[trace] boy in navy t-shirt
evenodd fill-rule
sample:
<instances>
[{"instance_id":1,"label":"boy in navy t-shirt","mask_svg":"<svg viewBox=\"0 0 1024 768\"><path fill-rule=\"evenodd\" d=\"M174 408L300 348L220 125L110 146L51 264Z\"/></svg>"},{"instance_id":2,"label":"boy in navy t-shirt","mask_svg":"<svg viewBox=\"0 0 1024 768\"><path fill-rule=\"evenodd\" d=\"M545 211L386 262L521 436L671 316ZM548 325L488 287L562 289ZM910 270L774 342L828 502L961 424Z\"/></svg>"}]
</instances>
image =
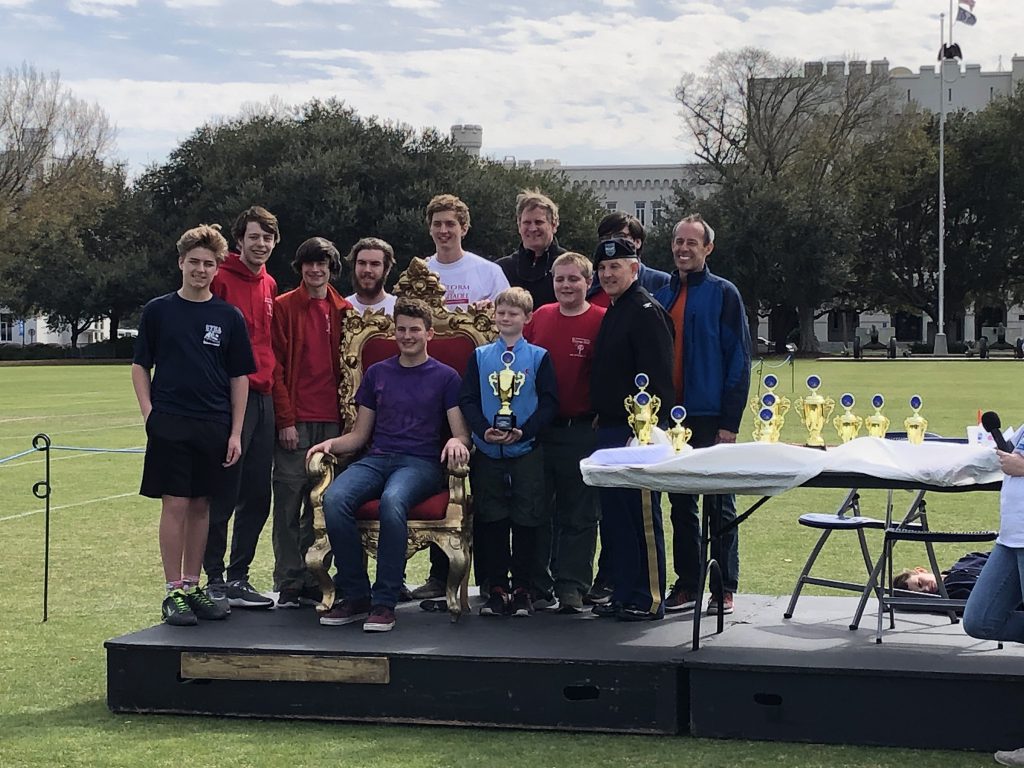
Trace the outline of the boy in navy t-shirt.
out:
<instances>
[{"instance_id":1,"label":"boy in navy t-shirt","mask_svg":"<svg viewBox=\"0 0 1024 768\"><path fill-rule=\"evenodd\" d=\"M223 469L236 463L241 455L240 437L248 390L247 375L256 369L244 319L237 309L212 294L209 287L227 252L227 243L215 226L201 225L184 233L177 243L182 280L180 290L151 300L142 311L132 368L132 380L146 426L147 444L140 495L162 500L159 540L167 591L162 607L163 620L170 625L195 625L198 619L225 619L227 608L212 601L198 586L208 529L210 499L221 487Z\"/></svg>"}]
</instances>

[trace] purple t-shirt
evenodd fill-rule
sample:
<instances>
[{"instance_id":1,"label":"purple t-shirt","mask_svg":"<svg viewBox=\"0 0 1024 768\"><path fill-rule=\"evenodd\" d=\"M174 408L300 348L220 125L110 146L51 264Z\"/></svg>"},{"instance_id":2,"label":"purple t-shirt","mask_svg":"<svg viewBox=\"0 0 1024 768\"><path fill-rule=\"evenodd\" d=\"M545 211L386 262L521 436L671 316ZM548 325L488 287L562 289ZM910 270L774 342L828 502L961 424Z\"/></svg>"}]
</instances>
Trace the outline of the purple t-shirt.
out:
<instances>
[{"instance_id":1,"label":"purple t-shirt","mask_svg":"<svg viewBox=\"0 0 1024 768\"><path fill-rule=\"evenodd\" d=\"M409 455L439 460L442 444L442 431L447 422L447 411L457 406L461 380L454 369L431 358L417 366L407 368L400 365L399 356L372 365L366 372L356 394L356 403L375 411L376 415L370 450L371 455L394 454Z\"/></svg>"}]
</instances>

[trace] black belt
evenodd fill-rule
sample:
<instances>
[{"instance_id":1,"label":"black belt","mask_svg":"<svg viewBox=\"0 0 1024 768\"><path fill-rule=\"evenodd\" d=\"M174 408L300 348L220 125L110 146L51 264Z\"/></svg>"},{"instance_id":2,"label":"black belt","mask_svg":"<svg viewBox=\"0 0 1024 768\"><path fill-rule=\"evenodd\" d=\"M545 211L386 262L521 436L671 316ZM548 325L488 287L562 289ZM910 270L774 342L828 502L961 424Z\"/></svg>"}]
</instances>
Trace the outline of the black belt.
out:
<instances>
[{"instance_id":1,"label":"black belt","mask_svg":"<svg viewBox=\"0 0 1024 768\"><path fill-rule=\"evenodd\" d=\"M585 414L569 417L556 417L551 421L550 426L564 428L584 424L591 425L596 414L590 413Z\"/></svg>"}]
</instances>

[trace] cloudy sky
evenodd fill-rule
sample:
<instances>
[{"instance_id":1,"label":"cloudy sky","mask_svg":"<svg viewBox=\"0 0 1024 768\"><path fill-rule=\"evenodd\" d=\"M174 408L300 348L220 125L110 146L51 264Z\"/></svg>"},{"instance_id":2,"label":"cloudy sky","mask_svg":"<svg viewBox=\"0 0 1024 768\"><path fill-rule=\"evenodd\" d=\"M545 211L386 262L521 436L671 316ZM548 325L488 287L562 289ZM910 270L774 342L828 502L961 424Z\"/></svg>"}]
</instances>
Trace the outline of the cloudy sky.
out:
<instances>
[{"instance_id":1,"label":"cloudy sky","mask_svg":"<svg viewBox=\"0 0 1024 768\"><path fill-rule=\"evenodd\" d=\"M484 153L496 157L557 158L566 163L671 163L689 159L672 91L682 71L698 71L714 53L751 44L799 60L888 58L892 66L918 67L934 62L939 32L938 13L949 10L948 0L514 0L505 3L482 0L0 0L0 60L6 68L26 61L46 71L57 70L77 95L102 104L118 126L118 154L135 169L164 160L171 148L207 119L234 115L247 102L267 102L274 94L290 104L334 95L359 111L423 127L475 122L484 126ZM956 25L955 33L968 61L987 69L1006 68L1024 36L1024 0L976 0L977 26Z\"/></svg>"}]
</instances>

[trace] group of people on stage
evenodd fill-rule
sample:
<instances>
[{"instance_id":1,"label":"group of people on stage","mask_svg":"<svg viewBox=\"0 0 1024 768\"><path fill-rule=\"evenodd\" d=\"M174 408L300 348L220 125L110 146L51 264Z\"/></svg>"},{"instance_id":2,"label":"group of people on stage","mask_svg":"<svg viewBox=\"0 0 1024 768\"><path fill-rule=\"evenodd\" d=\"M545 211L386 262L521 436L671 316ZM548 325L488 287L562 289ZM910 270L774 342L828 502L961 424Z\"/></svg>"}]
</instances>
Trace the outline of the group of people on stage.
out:
<instances>
[{"instance_id":1,"label":"group of people on stage","mask_svg":"<svg viewBox=\"0 0 1024 768\"><path fill-rule=\"evenodd\" d=\"M337 601L319 620L327 626L360 622L367 632L393 629L396 604L404 599L430 600L444 596L448 564L441 550L432 549L428 581L410 593L404 585L407 513L443 488L444 468L469 464L474 501L474 557L484 616L528 616L541 607L576 614L590 604L595 615L629 621L657 620L667 612L694 610L699 592L700 521L696 496L670 493L675 581L669 589L660 502L637 490L588 487L582 480L578 463L598 448L624 446L632 435L623 403L641 372L664 405L683 404L696 448L736 440L750 381L750 337L743 302L735 286L707 269L716 233L698 214L683 218L672 229L672 275L643 265L644 227L634 217L612 211L599 224L597 246L591 258L558 246L558 205L536 189L519 194L515 212L522 245L495 263L461 247L470 227L469 208L453 194L437 195L426 207L426 222L436 248L427 265L441 278L447 307L489 306L499 334L496 340L475 350L463 375L429 356L433 314L426 303L384 290L396 257L390 244L373 236L359 240L348 253L354 293L343 298L330 283L341 272L341 255L331 241L316 236L300 244L292 264L302 283L281 296L265 265L281 237L277 217L258 205L241 212L232 229L233 253L216 226L201 225L184 233L177 244L181 289L148 302L142 313L131 375L148 433L141 494L163 500L159 539L167 590L162 609L165 622L180 626L225 617L232 608L272 608L276 602L251 585L248 572L273 501L274 586L281 609L320 601L321 595L303 560L313 537L305 463L317 451L361 456L340 472L323 497L325 517L336 568ZM381 310L394 317L397 355L367 368L355 397L358 410L354 424L341 424L338 392L344 313ZM739 576L735 529L712 554L722 565L724 594L708 603L709 613L731 613ZM376 578L369 582L355 512L371 499L380 499L380 534ZM514 419L503 416L489 374L507 369L515 375ZM707 496L715 520L727 523L736 516L733 496ZM235 518L226 568L228 521Z\"/></svg>"}]
</instances>

